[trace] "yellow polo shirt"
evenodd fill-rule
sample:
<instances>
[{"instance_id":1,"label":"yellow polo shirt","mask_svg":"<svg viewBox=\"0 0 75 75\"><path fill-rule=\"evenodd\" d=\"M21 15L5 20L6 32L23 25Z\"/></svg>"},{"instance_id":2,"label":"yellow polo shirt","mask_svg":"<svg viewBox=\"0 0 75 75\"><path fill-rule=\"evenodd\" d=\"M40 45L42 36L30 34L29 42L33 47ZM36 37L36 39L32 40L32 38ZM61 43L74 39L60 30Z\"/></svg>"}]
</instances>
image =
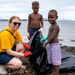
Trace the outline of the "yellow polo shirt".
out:
<instances>
[{"instance_id":1,"label":"yellow polo shirt","mask_svg":"<svg viewBox=\"0 0 75 75\"><path fill-rule=\"evenodd\" d=\"M22 39L22 37L18 31L16 31L13 33L13 35L9 32L10 31L10 28L9 27L5 28L6 30L3 30L2 32L0 32L0 52L6 52L7 49L9 49L9 50L12 49L12 47L13 47L15 42L19 42ZM14 38L14 36L17 38ZM6 31L9 30L9 31ZM13 35L14 35L14 36Z\"/></svg>"}]
</instances>

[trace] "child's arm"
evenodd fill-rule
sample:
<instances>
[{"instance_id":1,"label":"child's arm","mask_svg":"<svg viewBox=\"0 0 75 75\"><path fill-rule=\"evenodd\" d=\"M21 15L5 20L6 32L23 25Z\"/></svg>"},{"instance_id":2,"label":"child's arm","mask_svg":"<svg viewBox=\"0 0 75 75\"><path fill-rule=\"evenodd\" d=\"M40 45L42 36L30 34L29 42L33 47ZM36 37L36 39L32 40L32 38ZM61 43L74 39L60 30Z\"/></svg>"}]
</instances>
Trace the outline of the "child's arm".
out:
<instances>
[{"instance_id":1,"label":"child's arm","mask_svg":"<svg viewBox=\"0 0 75 75\"><path fill-rule=\"evenodd\" d=\"M37 31L42 31L43 27L44 27L43 20L43 16L41 14L41 28Z\"/></svg>"},{"instance_id":2,"label":"child's arm","mask_svg":"<svg viewBox=\"0 0 75 75\"><path fill-rule=\"evenodd\" d=\"M30 14L28 17L28 23L27 30L29 33L30 25L31 19L30 18Z\"/></svg>"},{"instance_id":3,"label":"child's arm","mask_svg":"<svg viewBox=\"0 0 75 75\"><path fill-rule=\"evenodd\" d=\"M41 14L41 28L44 28L43 17Z\"/></svg>"},{"instance_id":4,"label":"child's arm","mask_svg":"<svg viewBox=\"0 0 75 75\"><path fill-rule=\"evenodd\" d=\"M28 39L30 39L30 32L29 34L30 26L30 21L31 23L30 14L28 17L28 24L27 28L28 36L27 35Z\"/></svg>"},{"instance_id":5,"label":"child's arm","mask_svg":"<svg viewBox=\"0 0 75 75\"><path fill-rule=\"evenodd\" d=\"M55 40L58 36L59 31L59 27L57 26L55 26L52 33L51 34L51 35L48 39L43 45L44 48L48 43L49 43L49 44L54 42L54 38Z\"/></svg>"}]
</instances>

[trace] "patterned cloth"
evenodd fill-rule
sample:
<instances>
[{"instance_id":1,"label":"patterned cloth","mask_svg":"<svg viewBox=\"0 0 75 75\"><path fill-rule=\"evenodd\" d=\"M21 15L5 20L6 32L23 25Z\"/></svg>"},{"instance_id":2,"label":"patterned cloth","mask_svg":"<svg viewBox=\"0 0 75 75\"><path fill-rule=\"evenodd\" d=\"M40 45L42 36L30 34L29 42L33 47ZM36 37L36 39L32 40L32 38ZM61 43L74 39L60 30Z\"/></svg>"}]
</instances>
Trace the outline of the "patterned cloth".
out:
<instances>
[{"instance_id":1,"label":"patterned cloth","mask_svg":"<svg viewBox=\"0 0 75 75\"><path fill-rule=\"evenodd\" d=\"M47 55L48 63L51 64L56 65L60 65L61 63L61 51L60 44L58 43L51 43L53 44L48 44L46 47Z\"/></svg>"}]
</instances>

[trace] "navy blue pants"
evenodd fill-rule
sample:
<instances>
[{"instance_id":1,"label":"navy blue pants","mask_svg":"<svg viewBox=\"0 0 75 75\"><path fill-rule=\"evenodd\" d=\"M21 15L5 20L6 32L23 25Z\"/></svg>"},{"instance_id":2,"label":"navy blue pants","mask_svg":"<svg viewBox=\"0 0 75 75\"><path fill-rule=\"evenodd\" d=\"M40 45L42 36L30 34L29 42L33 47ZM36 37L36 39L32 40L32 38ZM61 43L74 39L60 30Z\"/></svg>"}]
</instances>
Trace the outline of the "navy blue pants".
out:
<instances>
[{"instance_id":1,"label":"navy blue pants","mask_svg":"<svg viewBox=\"0 0 75 75\"><path fill-rule=\"evenodd\" d=\"M4 65L8 63L13 57L14 59L14 56L9 55L5 52L0 52L0 64ZM16 45L15 43L12 49L12 50L16 51Z\"/></svg>"},{"instance_id":2,"label":"navy blue pants","mask_svg":"<svg viewBox=\"0 0 75 75\"><path fill-rule=\"evenodd\" d=\"M40 29L40 27L38 28L30 28L29 32L30 34L30 39L32 37L34 33Z\"/></svg>"}]
</instances>

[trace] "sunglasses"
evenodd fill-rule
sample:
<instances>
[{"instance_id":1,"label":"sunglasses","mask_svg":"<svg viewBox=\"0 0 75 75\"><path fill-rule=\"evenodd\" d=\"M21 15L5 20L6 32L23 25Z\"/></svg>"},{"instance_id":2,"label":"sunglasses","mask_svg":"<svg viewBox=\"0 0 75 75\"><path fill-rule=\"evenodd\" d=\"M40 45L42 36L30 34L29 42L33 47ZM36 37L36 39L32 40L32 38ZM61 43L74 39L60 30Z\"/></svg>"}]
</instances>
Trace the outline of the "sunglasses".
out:
<instances>
[{"instance_id":1,"label":"sunglasses","mask_svg":"<svg viewBox=\"0 0 75 75\"><path fill-rule=\"evenodd\" d=\"M16 27L17 23L19 27L21 24L20 22L14 22L13 23Z\"/></svg>"}]
</instances>

